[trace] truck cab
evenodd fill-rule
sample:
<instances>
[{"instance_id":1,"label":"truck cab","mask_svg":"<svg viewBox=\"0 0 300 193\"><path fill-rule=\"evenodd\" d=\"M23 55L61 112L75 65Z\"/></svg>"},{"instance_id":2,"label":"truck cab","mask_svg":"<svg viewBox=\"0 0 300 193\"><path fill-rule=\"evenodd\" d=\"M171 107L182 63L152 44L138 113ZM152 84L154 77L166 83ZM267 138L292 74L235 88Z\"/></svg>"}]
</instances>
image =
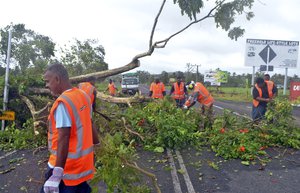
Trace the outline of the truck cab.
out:
<instances>
[{"instance_id":1,"label":"truck cab","mask_svg":"<svg viewBox=\"0 0 300 193\"><path fill-rule=\"evenodd\" d=\"M139 92L139 79L136 73L126 73L128 74L123 74L122 77L121 83L122 93L132 95L134 95Z\"/></svg>"}]
</instances>

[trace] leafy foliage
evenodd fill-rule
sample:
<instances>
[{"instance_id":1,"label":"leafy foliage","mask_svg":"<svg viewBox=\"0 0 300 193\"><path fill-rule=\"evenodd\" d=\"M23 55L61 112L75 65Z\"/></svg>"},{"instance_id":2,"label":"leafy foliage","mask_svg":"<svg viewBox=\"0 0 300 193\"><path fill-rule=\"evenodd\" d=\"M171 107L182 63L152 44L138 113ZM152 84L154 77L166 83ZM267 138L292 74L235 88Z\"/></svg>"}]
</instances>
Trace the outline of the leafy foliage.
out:
<instances>
[{"instance_id":1,"label":"leafy foliage","mask_svg":"<svg viewBox=\"0 0 300 193\"><path fill-rule=\"evenodd\" d=\"M194 145L199 142L200 132L198 131L199 123L204 120L192 109L188 111L183 111L175 107L177 106L169 99L165 99L163 100L159 100L149 103L144 107L140 108L130 109L127 110L125 115L130 122L133 129L145 137L145 141L144 143L145 147L151 150L159 150L162 148L180 148L185 147L188 145Z\"/></svg>"},{"instance_id":2,"label":"leafy foliage","mask_svg":"<svg viewBox=\"0 0 300 193\"><path fill-rule=\"evenodd\" d=\"M46 136L38 135L34 135L33 127L33 123L31 119L25 123L21 129L16 128L16 124L13 124L8 127L7 126L5 131L0 132L0 149L3 150L22 149L35 148L44 145L46 145L47 139L46 141Z\"/></svg>"},{"instance_id":3,"label":"leafy foliage","mask_svg":"<svg viewBox=\"0 0 300 193\"><path fill-rule=\"evenodd\" d=\"M29 67L35 67L35 63L41 63L41 61L49 61L52 56L54 56L54 51L55 45L49 37L42 35L38 34L32 30L26 29L24 24L17 24L12 26L11 56L12 62L17 67L20 71L23 75ZM8 41L7 43L8 35L8 31L10 27L9 25L3 29L0 29L1 37L2 35L1 43L2 45L0 50L2 55L7 55L7 51Z\"/></svg>"},{"instance_id":4,"label":"leafy foliage","mask_svg":"<svg viewBox=\"0 0 300 193\"><path fill-rule=\"evenodd\" d=\"M137 185L137 183L141 183L141 179L136 170L127 166L126 163L131 162L136 158L135 154L135 150L133 146L132 147L133 141L132 141L127 145L125 145L122 133L118 132L113 135L107 134L101 142L101 146L97 151L97 173L92 181L94 192L98 192L97 187L99 181L102 180L106 183L107 187L107 192L110 193L115 192L115 190L122 192L135 192L139 193L150 192L148 188L142 185Z\"/></svg>"},{"instance_id":5,"label":"leafy foliage","mask_svg":"<svg viewBox=\"0 0 300 193\"><path fill-rule=\"evenodd\" d=\"M200 11L203 6L203 1L201 0L173 0L174 4L178 4L181 10L181 13L182 15L187 14L191 21L193 19L196 20L197 18L197 14L201 12Z\"/></svg>"},{"instance_id":6,"label":"leafy foliage","mask_svg":"<svg viewBox=\"0 0 300 193\"><path fill-rule=\"evenodd\" d=\"M100 43L96 40L89 39L82 42L76 39L74 44L69 48L65 47L62 51L63 54L61 58L62 63L66 66L70 75L71 76L75 76L93 72L107 70L108 68L108 64L104 61L105 51L103 46L98 44Z\"/></svg>"},{"instance_id":7,"label":"leafy foliage","mask_svg":"<svg viewBox=\"0 0 300 193\"><path fill-rule=\"evenodd\" d=\"M207 137L207 142L216 153L226 159L235 158L240 158L243 160L252 160L261 155L265 155L266 153L264 149L267 147L276 146L285 146L300 149L300 130L293 122L291 104L286 100L277 98L274 102L269 104L266 114L266 119L261 122L257 125L254 125L250 122L233 115L228 111L224 111L223 116L217 117L215 120L212 130L206 130L205 134Z\"/></svg>"}]
</instances>

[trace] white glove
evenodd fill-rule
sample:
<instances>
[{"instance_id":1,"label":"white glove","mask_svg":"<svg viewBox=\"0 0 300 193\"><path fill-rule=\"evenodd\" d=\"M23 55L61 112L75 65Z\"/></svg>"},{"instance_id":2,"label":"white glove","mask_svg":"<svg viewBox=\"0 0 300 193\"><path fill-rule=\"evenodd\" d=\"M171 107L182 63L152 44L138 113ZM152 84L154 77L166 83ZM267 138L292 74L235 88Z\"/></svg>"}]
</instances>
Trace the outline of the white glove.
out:
<instances>
[{"instance_id":1,"label":"white glove","mask_svg":"<svg viewBox=\"0 0 300 193\"><path fill-rule=\"evenodd\" d=\"M184 104L183 109L187 109L189 108L185 105Z\"/></svg>"},{"instance_id":2,"label":"white glove","mask_svg":"<svg viewBox=\"0 0 300 193\"><path fill-rule=\"evenodd\" d=\"M44 186L44 192L47 193L59 193L59 185L63 176L63 170L64 172L63 168L59 167L54 167L52 175L45 183Z\"/></svg>"}]
</instances>

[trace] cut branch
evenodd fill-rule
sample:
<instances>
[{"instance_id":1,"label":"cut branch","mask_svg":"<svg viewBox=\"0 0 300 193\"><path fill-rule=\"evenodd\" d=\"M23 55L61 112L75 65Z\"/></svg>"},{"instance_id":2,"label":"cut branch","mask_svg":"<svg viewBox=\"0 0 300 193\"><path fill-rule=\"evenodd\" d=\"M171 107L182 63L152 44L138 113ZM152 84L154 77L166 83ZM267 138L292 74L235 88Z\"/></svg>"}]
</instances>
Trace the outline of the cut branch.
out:
<instances>
[{"instance_id":1,"label":"cut branch","mask_svg":"<svg viewBox=\"0 0 300 193\"><path fill-rule=\"evenodd\" d=\"M155 187L157 193L161 193L161 191L157 182L157 178L156 177L154 174L147 171L141 168L136 164L135 165L127 162L128 161L124 161L124 164L127 166L137 170L142 173L146 175L151 178L152 181Z\"/></svg>"},{"instance_id":2,"label":"cut branch","mask_svg":"<svg viewBox=\"0 0 300 193\"><path fill-rule=\"evenodd\" d=\"M122 117L122 120L125 128L128 132L137 136L143 141L144 141L144 137L137 132L134 131L130 129L126 126L126 121L124 117Z\"/></svg>"}]
</instances>

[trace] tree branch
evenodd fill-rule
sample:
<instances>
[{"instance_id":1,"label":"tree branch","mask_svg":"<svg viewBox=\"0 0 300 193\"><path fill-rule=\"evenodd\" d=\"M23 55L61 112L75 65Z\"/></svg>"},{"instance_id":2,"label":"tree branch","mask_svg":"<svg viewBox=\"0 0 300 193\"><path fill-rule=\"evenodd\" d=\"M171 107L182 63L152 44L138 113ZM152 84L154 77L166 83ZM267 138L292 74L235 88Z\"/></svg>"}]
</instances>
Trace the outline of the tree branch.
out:
<instances>
[{"instance_id":1,"label":"tree branch","mask_svg":"<svg viewBox=\"0 0 300 193\"><path fill-rule=\"evenodd\" d=\"M159 17L162 11L165 4L166 0L163 0L162 4L159 10L159 11L156 16L154 22L150 36L149 46L149 50L153 49L152 42L153 42L153 38L155 30L158 20Z\"/></svg>"},{"instance_id":2,"label":"tree branch","mask_svg":"<svg viewBox=\"0 0 300 193\"><path fill-rule=\"evenodd\" d=\"M151 178L154 185L157 193L161 193L161 191L157 182L157 178L156 177L154 174L147 171L141 168L136 164L135 165L130 163L125 160L124 163L126 165L129 167L130 167L137 170L142 173L146 175Z\"/></svg>"},{"instance_id":3,"label":"tree branch","mask_svg":"<svg viewBox=\"0 0 300 193\"><path fill-rule=\"evenodd\" d=\"M128 132L137 136L143 141L144 141L144 137L137 132L134 131L130 129L126 126L126 121L124 117L122 117L122 120L125 128Z\"/></svg>"},{"instance_id":4,"label":"tree branch","mask_svg":"<svg viewBox=\"0 0 300 193\"><path fill-rule=\"evenodd\" d=\"M199 22L211 17L213 17L212 12L216 10L218 7L222 5L224 1L222 1L209 11L209 13L205 16L198 20L196 20L190 23L186 26L180 30L173 34L167 38L163 40L155 42L153 46L155 47L153 48L164 48L170 39L186 30L187 29L194 24L199 23ZM161 44L163 45L160 45Z\"/></svg>"}]
</instances>

